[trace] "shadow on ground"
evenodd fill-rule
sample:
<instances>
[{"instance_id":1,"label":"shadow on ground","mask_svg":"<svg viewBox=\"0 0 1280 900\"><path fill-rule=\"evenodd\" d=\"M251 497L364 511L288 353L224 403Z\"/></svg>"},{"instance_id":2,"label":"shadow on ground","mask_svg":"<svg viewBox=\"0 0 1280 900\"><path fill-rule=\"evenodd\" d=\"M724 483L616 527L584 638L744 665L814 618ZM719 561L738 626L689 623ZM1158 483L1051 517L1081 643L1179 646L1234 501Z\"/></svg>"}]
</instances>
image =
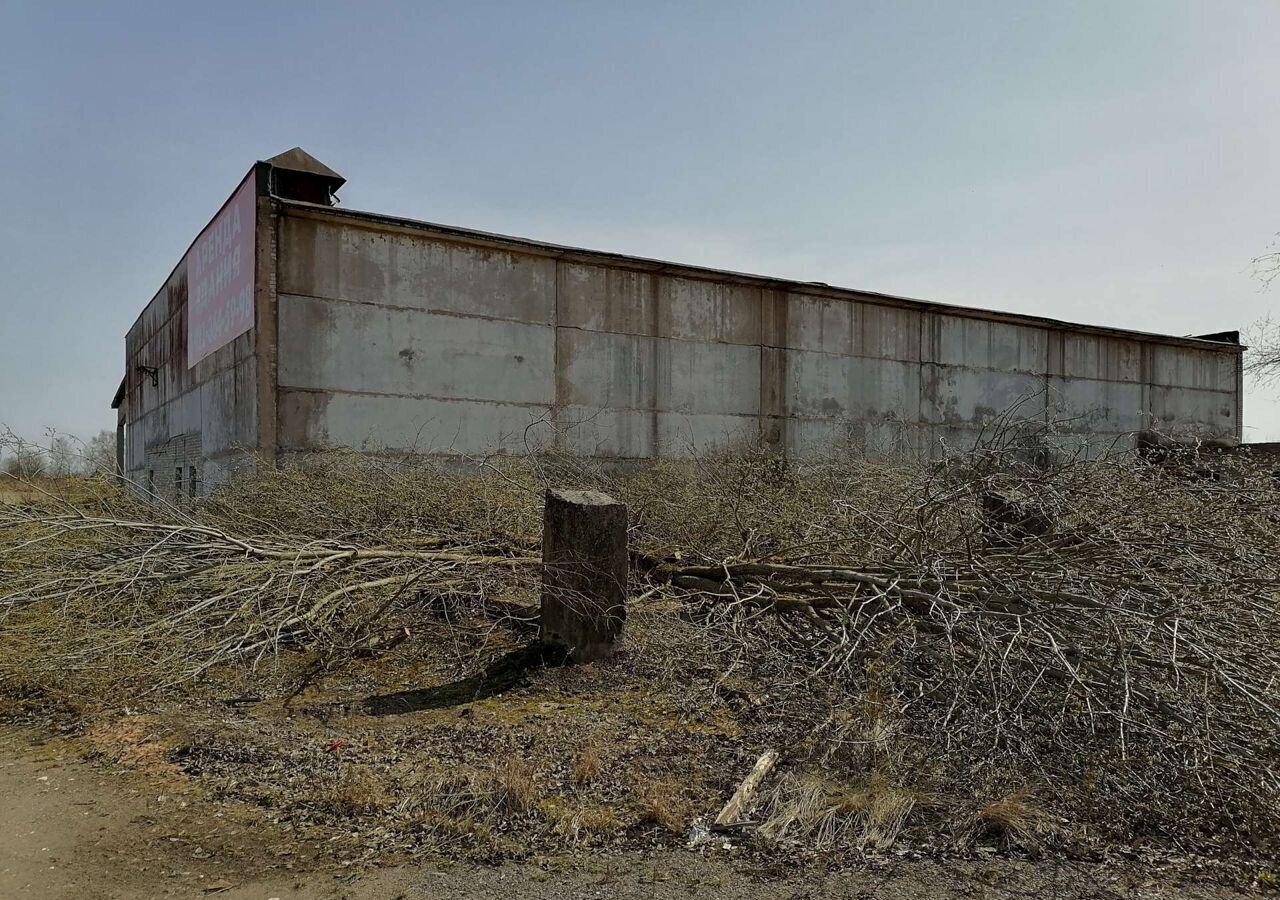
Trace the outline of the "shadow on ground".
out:
<instances>
[{"instance_id":1,"label":"shadow on ground","mask_svg":"<svg viewBox=\"0 0 1280 900\"><path fill-rule=\"evenodd\" d=\"M417 689L368 697L363 702L364 712L376 716L396 715L425 710L455 707L510 691L526 683L529 673L542 668L564 665L566 661L566 651L558 646L537 641L506 654L493 662L482 672L464 679L430 688Z\"/></svg>"}]
</instances>

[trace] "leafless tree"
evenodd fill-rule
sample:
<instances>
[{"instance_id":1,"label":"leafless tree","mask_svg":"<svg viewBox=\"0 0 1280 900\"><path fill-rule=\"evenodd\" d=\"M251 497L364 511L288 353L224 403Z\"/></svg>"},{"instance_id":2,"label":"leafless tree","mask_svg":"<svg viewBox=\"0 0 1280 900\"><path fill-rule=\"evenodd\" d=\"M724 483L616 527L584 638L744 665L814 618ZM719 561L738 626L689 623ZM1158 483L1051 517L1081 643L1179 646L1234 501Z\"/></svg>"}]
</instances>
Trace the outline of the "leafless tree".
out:
<instances>
[{"instance_id":1,"label":"leafless tree","mask_svg":"<svg viewBox=\"0 0 1280 900\"><path fill-rule=\"evenodd\" d=\"M70 437L66 435L53 435L50 441L48 453L48 462L49 474L61 478L69 477L77 467L79 454Z\"/></svg>"},{"instance_id":2,"label":"leafless tree","mask_svg":"<svg viewBox=\"0 0 1280 900\"><path fill-rule=\"evenodd\" d=\"M1268 314L1245 330L1243 337L1250 349L1246 355L1244 367L1246 373L1262 384L1273 384L1280 376L1280 324ZM1280 235L1277 236L1266 252L1252 260L1253 273L1266 289L1280 274Z\"/></svg>"},{"instance_id":3,"label":"leafless tree","mask_svg":"<svg viewBox=\"0 0 1280 900\"><path fill-rule=\"evenodd\" d=\"M100 474L105 475L117 474L117 466L115 440L115 434L108 430L101 430L84 445L82 462L84 473L91 476Z\"/></svg>"},{"instance_id":4,"label":"leafless tree","mask_svg":"<svg viewBox=\"0 0 1280 900\"><path fill-rule=\"evenodd\" d=\"M1249 348L1245 357L1244 367L1245 373L1261 384L1273 385L1280 377L1280 323L1269 315L1248 326L1243 335L1243 341Z\"/></svg>"},{"instance_id":5,"label":"leafless tree","mask_svg":"<svg viewBox=\"0 0 1280 900\"><path fill-rule=\"evenodd\" d=\"M1280 274L1280 235L1278 233L1266 252L1252 260L1252 264L1255 276L1262 282L1264 286L1269 286Z\"/></svg>"},{"instance_id":6,"label":"leafless tree","mask_svg":"<svg viewBox=\"0 0 1280 900\"><path fill-rule=\"evenodd\" d=\"M9 454L0 467L5 474L18 478L31 478L44 474L48 466L47 458L39 448L28 445L11 447Z\"/></svg>"},{"instance_id":7,"label":"leafless tree","mask_svg":"<svg viewBox=\"0 0 1280 900\"><path fill-rule=\"evenodd\" d=\"M43 475L64 478L76 475L90 476L118 474L114 432L103 429L86 442L76 436L49 429L41 443L25 439L6 426L0 426L0 456L3 460L0 470L15 477L29 478Z\"/></svg>"}]
</instances>

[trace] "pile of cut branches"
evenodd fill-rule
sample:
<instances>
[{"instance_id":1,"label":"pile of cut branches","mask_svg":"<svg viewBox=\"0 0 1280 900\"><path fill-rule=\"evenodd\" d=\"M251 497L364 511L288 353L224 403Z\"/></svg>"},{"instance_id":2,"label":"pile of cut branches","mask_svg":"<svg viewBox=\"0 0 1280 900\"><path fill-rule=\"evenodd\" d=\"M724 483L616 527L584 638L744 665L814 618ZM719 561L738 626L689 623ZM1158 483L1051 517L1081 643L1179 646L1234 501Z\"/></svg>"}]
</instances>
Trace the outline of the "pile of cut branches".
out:
<instances>
[{"instance_id":1,"label":"pile of cut branches","mask_svg":"<svg viewBox=\"0 0 1280 900\"><path fill-rule=\"evenodd\" d=\"M456 536L414 534L398 545L369 546L339 539L273 535L238 536L223 526L174 509L144 509L129 498L120 498L120 508L85 512L62 505L0 509L0 534L7 538L0 561L6 589L0 600L4 644L14 649L23 679L66 678L76 672L98 672L108 684L136 675L144 692L188 682L216 667L237 664L254 667L290 648L339 648L353 651L375 645L388 628L392 604L430 597L466 598L480 605L537 579L539 558L529 550Z\"/></svg>"},{"instance_id":2,"label":"pile of cut branches","mask_svg":"<svg viewBox=\"0 0 1280 900\"><path fill-rule=\"evenodd\" d=\"M894 505L876 508L835 496L819 538L760 555L647 559L645 578L701 609L732 667L758 687L755 712L780 731L777 742L805 746L820 771L835 762L871 774L948 787L968 781L982 792L1016 794L1032 785L1078 816L1102 803L1127 837L1175 841L1190 820L1206 824L1207 832L1249 845L1275 841L1280 797L1280 518L1270 474L1238 467L1221 479L1192 479L1152 469L1125 457L1045 465L1012 447L954 460L930 471Z\"/></svg>"},{"instance_id":3,"label":"pile of cut branches","mask_svg":"<svg viewBox=\"0 0 1280 900\"><path fill-rule=\"evenodd\" d=\"M851 834L841 815L885 841L901 830L946 821L953 835L986 833L982 809L1026 809L1029 796L1053 815L1035 816L1037 834L1055 832L1046 822L1085 823L1119 841L1276 850L1280 801L1280 531L1271 474L1231 461L1157 468L1122 453L1089 459L1046 452L1044 438L1007 428L940 462L885 464L839 455L801 466L752 449L617 473L579 460L552 457L480 462L467 474L422 463L337 456L302 466L263 470L191 509L146 506L124 493L87 504L59 501L0 510L0 680L73 690L80 675L95 674L138 693L186 684L226 668L253 674L297 647L329 653L372 647L434 609L491 619L537 603L540 497L547 486L588 485L617 495L631 510L635 617L626 636L630 653L609 678L643 677L687 707L729 708L752 746L780 748L784 773L768 803L770 840ZM831 779L851 788L832 800Z\"/></svg>"}]
</instances>

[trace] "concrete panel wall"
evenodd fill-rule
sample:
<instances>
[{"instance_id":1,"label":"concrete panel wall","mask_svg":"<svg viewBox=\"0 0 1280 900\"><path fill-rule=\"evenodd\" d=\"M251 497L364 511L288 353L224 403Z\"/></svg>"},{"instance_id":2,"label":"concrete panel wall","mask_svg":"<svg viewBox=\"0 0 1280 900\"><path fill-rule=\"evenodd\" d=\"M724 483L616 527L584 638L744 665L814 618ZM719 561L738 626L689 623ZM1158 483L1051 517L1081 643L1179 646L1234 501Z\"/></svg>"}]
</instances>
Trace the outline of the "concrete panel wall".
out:
<instances>
[{"instance_id":1,"label":"concrete panel wall","mask_svg":"<svg viewBox=\"0 0 1280 900\"><path fill-rule=\"evenodd\" d=\"M788 284L703 273L493 238L447 235L357 215L327 215L285 206L279 251L279 431L282 450L303 452L338 446L477 454L499 449L517 451L553 445L594 456L632 458L680 455L713 446L759 440L796 455L812 455L841 444L880 454L928 456L971 444L996 416L1016 403L1022 418L1057 422L1073 441L1107 443L1156 424L1230 437L1237 432L1237 353L1070 328Z\"/></svg>"},{"instance_id":2,"label":"concrete panel wall","mask_svg":"<svg viewBox=\"0 0 1280 900\"><path fill-rule=\"evenodd\" d=\"M760 409L760 347L726 344L716 346L713 352L702 342L667 340L633 335L563 330L560 336L562 401L570 405L668 411L689 414L718 413L757 416Z\"/></svg>"},{"instance_id":3,"label":"concrete panel wall","mask_svg":"<svg viewBox=\"0 0 1280 900\"><path fill-rule=\"evenodd\" d=\"M554 308L555 262L548 259L456 244L424 241L413 237L382 231L336 227L306 219L286 217L281 224L281 250L279 264L279 292L371 304L551 324Z\"/></svg>"},{"instance_id":4,"label":"concrete panel wall","mask_svg":"<svg viewBox=\"0 0 1280 900\"><path fill-rule=\"evenodd\" d=\"M523 452L547 447L551 426L543 410L515 405L417 397L285 390L281 393L280 413L287 426L281 429L281 451L292 452L345 447L371 452L383 451L455 454L480 454L494 451Z\"/></svg>"},{"instance_id":5,"label":"concrete panel wall","mask_svg":"<svg viewBox=\"0 0 1280 900\"><path fill-rule=\"evenodd\" d=\"M482 453L500 449L516 451L544 446L556 393L554 316L556 268L553 260L330 225L287 217L281 225L278 294L279 325L278 406L280 448L288 453L336 447L450 453Z\"/></svg>"},{"instance_id":6,"label":"concrete panel wall","mask_svg":"<svg viewBox=\"0 0 1280 900\"><path fill-rule=\"evenodd\" d=\"M125 346L128 425L124 450L125 475L138 487L153 481L160 496L172 495L175 466L195 467L201 493L218 484L250 456L257 444L257 369L255 332L245 333L189 368L187 353L187 277L185 261L180 264L128 332ZM156 369L154 385L149 369Z\"/></svg>"},{"instance_id":7,"label":"concrete panel wall","mask_svg":"<svg viewBox=\"0 0 1280 900\"><path fill-rule=\"evenodd\" d=\"M1058 422L1058 427L1066 431L1117 434L1142 430L1150 424L1146 412L1146 390L1140 383L1107 381L1056 377L1049 380L1049 416Z\"/></svg>"},{"instance_id":8,"label":"concrete panel wall","mask_svg":"<svg viewBox=\"0 0 1280 900\"><path fill-rule=\"evenodd\" d=\"M551 326L448 315L282 294L279 298L280 348L278 383L283 388L498 401L550 406L554 399L554 335Z\"/></svg>"},{"instance_id":9,"label":"concrete panel wall","mask_svg":"<svg viewBox=\"0 0 1280 900\"><path fill-rule=\"evenodd\" d=\"M921 368L919 363L792 350L787 353L787 411L791 418L833 418L847 421L878 420L908 417L913 421L919 406L921 383Z\"/></svg>"}]
</instances>

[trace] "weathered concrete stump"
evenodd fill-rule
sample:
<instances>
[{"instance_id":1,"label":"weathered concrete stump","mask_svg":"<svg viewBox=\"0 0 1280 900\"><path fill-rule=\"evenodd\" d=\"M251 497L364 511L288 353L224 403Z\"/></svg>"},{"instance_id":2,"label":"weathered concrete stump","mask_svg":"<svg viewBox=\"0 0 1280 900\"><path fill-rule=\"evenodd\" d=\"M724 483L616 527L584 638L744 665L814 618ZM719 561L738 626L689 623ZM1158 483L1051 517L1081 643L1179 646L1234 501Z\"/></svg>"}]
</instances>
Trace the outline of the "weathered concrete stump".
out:
<instances>
[{"instance_id":1,"label":"weathered concrete stump","mask_svg":"<svg viewBox=\"0 0 1280 900\"><path fill-rule=\"evenodd\" d=\"M543 541L543 578L540 619L541 639L567 647L571 662L586 662L611 657L626 619L625 595L628 569L626 506L605 494L589 490L550 489L545 496Z\"/></svg>"}]
</instances>

